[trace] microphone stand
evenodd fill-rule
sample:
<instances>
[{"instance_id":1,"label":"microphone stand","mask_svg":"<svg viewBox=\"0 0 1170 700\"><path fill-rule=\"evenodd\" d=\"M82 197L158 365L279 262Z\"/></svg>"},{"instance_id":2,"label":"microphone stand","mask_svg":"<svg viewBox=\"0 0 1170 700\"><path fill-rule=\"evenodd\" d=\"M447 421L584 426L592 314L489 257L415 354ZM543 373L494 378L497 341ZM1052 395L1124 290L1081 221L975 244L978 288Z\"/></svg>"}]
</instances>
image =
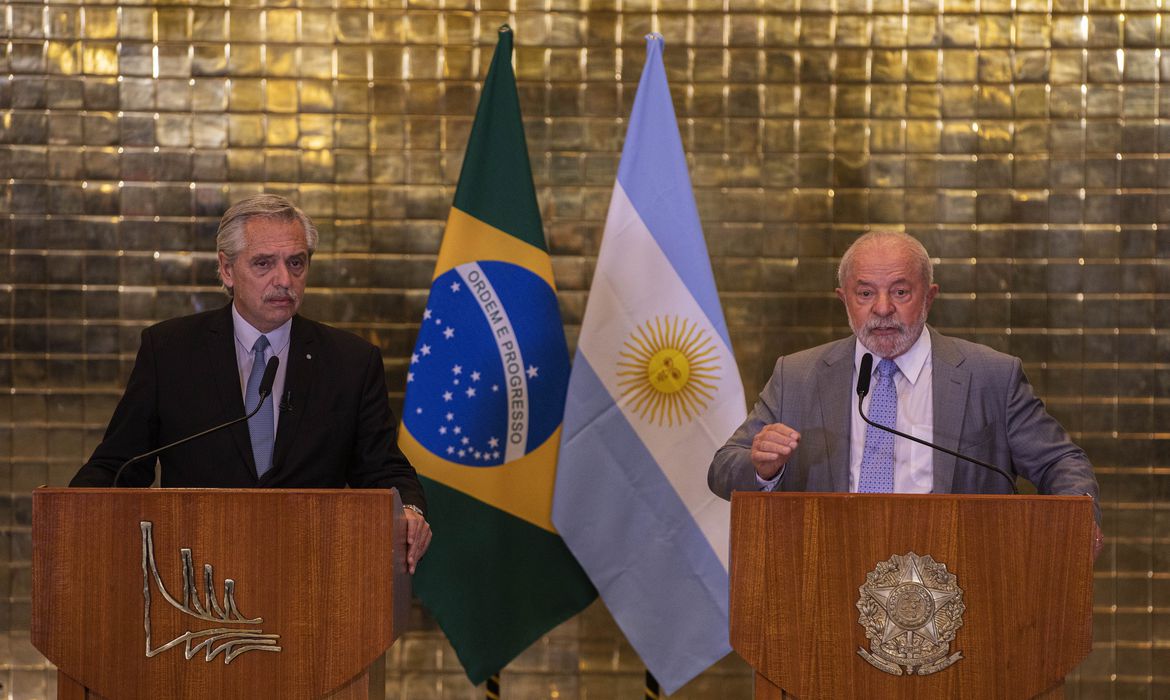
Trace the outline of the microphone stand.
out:
<instances>
[{"instance_id":1,"label":"microphone stand","mask_svg":"<svg viewBox=\"0 0 1170 700\"><path fill-rule=\"evenodd\" d=\"M186 443L206 435L248 420L258 412L272 392L272 386L279 360L276 356L272 356L265 368L265 373L259 388L259 400L253 410L244 416L232 420L142 454L132 457L120 466L116 472L112 487L117 487L119 479L124 469L132 463L155 456L169 449Z\"/></svg>"},{"instance_id":2,"label":"microphone stand","mask_svg":"<svg viewBox=\"0 0 1170 700\"><path fill-rule=\"evenodd\" d=\"M868 393L869 387L869 375L872 365L872 355L866 353L861 362L857 391L858 399L858 413L865 423L879 429L950 455L962 460L981 466L1002 476L1008 481L1015 495L1019 494L1014 478L1005 471L996 466L962 454L956 451L940 446L870 420L862 409L862 401Z\"/></svg>"}]
</instances>

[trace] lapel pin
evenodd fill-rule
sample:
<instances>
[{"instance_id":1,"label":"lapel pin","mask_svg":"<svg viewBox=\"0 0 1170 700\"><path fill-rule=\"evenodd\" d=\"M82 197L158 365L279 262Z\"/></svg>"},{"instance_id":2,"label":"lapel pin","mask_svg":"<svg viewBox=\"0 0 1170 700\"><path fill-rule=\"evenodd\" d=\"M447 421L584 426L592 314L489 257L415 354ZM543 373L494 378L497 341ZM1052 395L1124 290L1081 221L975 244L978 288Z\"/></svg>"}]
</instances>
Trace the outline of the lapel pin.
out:
<instances>
[{"instance_id":1,"label":"lapel pin","mask_svg":"<svg viewBox=\"0 0 1170 700\"><path fill-rule=\"evenodd\" d=\"M307 360L311 360L312 359L312 355L310 354L306 354L306 356L305 356Z\"/></svg>"}]
</instances>

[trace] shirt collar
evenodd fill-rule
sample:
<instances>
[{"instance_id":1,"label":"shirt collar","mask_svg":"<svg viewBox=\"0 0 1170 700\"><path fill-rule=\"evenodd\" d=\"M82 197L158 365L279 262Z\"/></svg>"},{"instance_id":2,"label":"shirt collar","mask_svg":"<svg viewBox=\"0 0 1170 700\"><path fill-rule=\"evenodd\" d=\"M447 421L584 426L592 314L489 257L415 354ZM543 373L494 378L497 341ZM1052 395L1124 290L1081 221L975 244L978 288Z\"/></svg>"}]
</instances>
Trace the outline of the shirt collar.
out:
<instances>
[{"instance_id":1,"label":"shirt collar","mask_svg":"<svg viewBox=\"0 0 1170 700\"><path fill-rule=\"evenodd\" d=\"M241 316L233 303L231 307L235 339L247 352L251 353L254 345L261 334L267 336L273 355L279 355L285 348L289 341L291 333L291 318L283 324L270 332L262 333L251 325Z\"/></svg>"},{"instance_id":2,"label":"shirt collar","mask_svg":"<svg viewBox=\"0 0 1170 700\"><path fill-rule=\"evenodd\" d=\"M904 377L914 386L922 370L930 359L932 346L929 329L924 326L920 336L906 352L894 359L895 363ZM865 354L871 352L855 338L855 356L854 361L855 371L859 368L861 359ZM875 357L874 372L880 359Z\"/></svg>"}]
</instances>

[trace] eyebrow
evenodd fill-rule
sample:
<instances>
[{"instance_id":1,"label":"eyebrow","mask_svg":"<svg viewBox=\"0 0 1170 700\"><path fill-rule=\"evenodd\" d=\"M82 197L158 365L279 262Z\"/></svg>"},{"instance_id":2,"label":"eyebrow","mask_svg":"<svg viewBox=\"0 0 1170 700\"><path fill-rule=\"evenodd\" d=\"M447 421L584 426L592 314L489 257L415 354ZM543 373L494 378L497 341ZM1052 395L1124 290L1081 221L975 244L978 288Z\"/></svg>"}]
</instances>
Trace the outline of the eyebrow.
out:
<instances>
[{"instance_id":1,"label":"eyebrow","mask_svg":"<svg viewBox=\"0 0 1170 700\"><path fill-rule=\"evenodd\" d=\"M876 283L868 280L858 279L855 285L862 286L878 287L879 285ZM911 278L907 277L901 277L890 282L890 286L907 283L911 282Z\"/></svg>"},{"instance_id":2,"label":"eyebrow","mask_svg":"<svg viewBox=\"0 0 1170 700\"><path fill-rule=\"evenodd\" d=\"M296 253L283 257L275 253L258 253L249 258L250 261L255 261L269 259L285 259L308 258L308 251L301 251Z\"/></svg>"}]
</instances>

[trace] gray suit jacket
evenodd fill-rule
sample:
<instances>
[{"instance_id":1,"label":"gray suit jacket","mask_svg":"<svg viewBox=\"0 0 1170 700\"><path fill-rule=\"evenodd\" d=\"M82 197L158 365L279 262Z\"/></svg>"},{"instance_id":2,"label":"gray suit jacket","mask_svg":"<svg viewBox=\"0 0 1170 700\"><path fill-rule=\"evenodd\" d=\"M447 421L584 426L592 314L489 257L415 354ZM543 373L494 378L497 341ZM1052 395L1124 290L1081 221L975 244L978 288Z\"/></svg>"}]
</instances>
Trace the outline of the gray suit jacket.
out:
<instances>
[{"instance_id":1,"label":"gray suit jacket","mask_svg":"<svg viewBox=\"0 0 1170 700\"><path fill-rule=\"evenodd\" d=\"M1043 494L1098 496L1097 484L1088 458L1044 407L1024 375L1021 360L981 345L942 335L929 328L932 343L934 442L1027 478ZM750 453L752 439L765 425L780 422L800 432L800 444L788 461L776 490L843 492L849 487L850 436L853 384L854 336L779 358L773 374L749 416L714 457L707 477L711 491L727 499L734 490L757 491L758 487ZM989 470L935 450L933 461L933 493L1012 493L1007 479Z\"/></svg>"}]
</instances>

